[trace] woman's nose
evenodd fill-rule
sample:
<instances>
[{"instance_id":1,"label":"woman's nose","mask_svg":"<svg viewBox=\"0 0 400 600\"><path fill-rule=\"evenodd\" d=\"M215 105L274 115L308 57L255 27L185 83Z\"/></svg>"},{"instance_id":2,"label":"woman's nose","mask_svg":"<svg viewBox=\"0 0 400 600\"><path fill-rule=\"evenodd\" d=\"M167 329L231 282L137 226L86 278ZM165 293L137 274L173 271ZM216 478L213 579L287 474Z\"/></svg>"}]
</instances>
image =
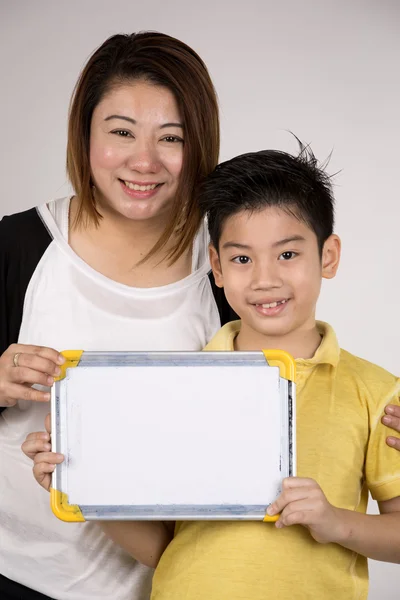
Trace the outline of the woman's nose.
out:
<instances>
[{"instance_id":1,"label":"woman's nose","mask_svg":"<svg viewBox=\"0 0 400 600\"><path fill-rule=\"evenodd\" d=\"M157 173L160 168L160 162L155 148L150 143L138 142L134 144L134 145L128 159L127 163L130 170L142 173Z\"/></svg>"}]
</instances>

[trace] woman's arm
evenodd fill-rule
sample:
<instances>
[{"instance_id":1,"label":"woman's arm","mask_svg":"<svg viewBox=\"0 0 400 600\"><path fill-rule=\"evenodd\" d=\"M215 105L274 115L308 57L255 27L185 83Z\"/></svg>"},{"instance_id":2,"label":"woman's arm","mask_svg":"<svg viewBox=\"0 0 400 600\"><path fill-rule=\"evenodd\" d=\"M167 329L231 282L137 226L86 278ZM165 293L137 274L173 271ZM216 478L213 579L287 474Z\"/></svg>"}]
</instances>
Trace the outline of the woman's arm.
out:
<instances>
[{"instance_id":1,"label":"woman's arm","mask_svg":"<svg viewBox=\"0 0 400 600\"><path fill-rule=\"evenodd\" d=\"M395 432L400 433L400 406L393 405L389 405L385 407L385 414L381 419L383 424L389 428L393 429ZM388 445L400 451L400 438L392 435L386 438L386 442Z\"/></svg>"},{"instance_id":2,"label":"woman's arm","mask_svg":"<svg viewBox=\"0 0 400 600\"><path fill-rule=\"evenodd\" d=\"M161 557L164 551L172 539L174 530L174 522L151 521L153 522L139 521L135 522L129 521L106 521L99 523L105 534L137 560L149 567L156 568Z\"/></svg>"}]
</instances>

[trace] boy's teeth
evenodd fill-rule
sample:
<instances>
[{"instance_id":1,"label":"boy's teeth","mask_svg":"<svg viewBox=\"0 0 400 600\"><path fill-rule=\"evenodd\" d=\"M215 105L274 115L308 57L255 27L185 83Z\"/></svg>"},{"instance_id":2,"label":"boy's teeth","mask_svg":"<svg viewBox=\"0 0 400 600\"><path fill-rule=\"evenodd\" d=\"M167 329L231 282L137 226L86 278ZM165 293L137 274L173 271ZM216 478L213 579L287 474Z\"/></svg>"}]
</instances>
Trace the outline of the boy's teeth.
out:
<instances>
[{"instance_id":1,"label":"boy's teeth","mask_svg":"<svg viewBox=\"0 0 400 600\"><path fill-rule=\"evenodd\" d=\"M275 302L264 304L262 304L262 307L265 308L274 308L280 304L282 304L286 302L286 300L282 300L282 301Z\"/></svg>"},{"instance_id":2,"label":"boy's teeth","mask_svg":"<svg viewBox=\"0 0 400 600\"><path fill-rule=\"evenodd\" d=\"M149 191L155 189L156 185L158 184L145 185L147 186L135 184L127 181L124 181L125 185L130 189L136 191Z\"/></svg>"}]
</instances>

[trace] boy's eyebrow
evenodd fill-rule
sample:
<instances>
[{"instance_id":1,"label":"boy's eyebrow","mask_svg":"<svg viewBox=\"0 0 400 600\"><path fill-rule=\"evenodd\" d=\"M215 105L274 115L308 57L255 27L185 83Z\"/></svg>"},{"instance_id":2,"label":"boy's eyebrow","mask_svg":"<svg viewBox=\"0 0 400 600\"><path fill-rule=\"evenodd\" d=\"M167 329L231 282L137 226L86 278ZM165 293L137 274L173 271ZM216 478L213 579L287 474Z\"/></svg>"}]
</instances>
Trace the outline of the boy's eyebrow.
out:
<instances>
[{"instance_id":1,"label":"boy's eyebrow","mask_svg":"<svg viewBox=\"0 0 400 600\"><path fill-rule=\"evenodd\" d=\"M243 250L247 250L251 249L251 246L234 242L227 242L223 244L222 248L225 249L230 248L234 248Z\"/></svg>"},{"instance_id":2,"label":"boy's eyebrow","mask_svg":"<svg viewBox=\"0 0 400 600\"><path fill-rule=\"evenodd\" d=\"M272 244L272 247L277 247L289 243L297 241L306 241L304 237L299 235L294 235L283 239L276 242ZM233 248L244 250L251 250L251 245L242 244L237 242L227 242L222 245L222 249Z\"/></svg>"},{"instance_id":3,"label":"boy's eyebrow","mask_svg":"<svg viewBox=\"0 0 400 600\"><path fill-rule=\"evenodd\" d=\"M275 247L287 244L288 243L300 241L306 241L304 237L299 235L296 235L285 238L274 243L273 246L274 247Z\"/></svg>"},{"instance_id":4,"label":"boy's eyebrow","mask_svg":"<svg viewBox=\"0 0 400 600\"><path fill-rule=\"evenodd\" d=\"M111 115L107 117L103 120L108 121L114 119L118 119L127 121L135 125L137 124L137 121L133 118L122 115ZM171 127L177 127L183 129L183 125L182 123L174 122L170 122L160 125L160 129Z\"/></svg>"}]
</instances>

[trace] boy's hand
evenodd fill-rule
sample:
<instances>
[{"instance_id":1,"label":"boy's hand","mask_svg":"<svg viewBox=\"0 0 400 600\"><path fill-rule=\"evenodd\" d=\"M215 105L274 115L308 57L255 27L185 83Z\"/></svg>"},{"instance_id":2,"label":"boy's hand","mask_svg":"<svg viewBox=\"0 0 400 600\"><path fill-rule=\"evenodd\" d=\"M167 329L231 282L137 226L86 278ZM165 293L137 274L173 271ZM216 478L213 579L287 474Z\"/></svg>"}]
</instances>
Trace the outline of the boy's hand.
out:
<instances>
[{"instance_id":1,"label":"boy's hand","mask_svg":"<svg viewBox=\"0 0 400 600\"><path fill-rule=\"evenodd\" d=\"M38 432L30 433L21 447L24 454L34 462L33 470L33 474L37 482L45 489L49 492L51 485L51 475L54 470L56 464L61 463L64 459L63 454L54 453L50 452L51 448L51 423L49 414L46 418L45 422L46 432Z\"/></svg>"},{"instance_id":2,"label":"boy's hand","mask_svg":"<svg viewBox=\"0 0 400 600\"><path fill-rule=\"evenodd\" d=\"M279 528L296 524L302 525L308 528L313 538L320 543L341 543L345 538L344 525L342 515L342 510L331 505L326 498L320 487L315 480L307 478L290 477L283 480L282 492L275 502L267 510L268 515L281 514L275 526Z\"/></svg>"}]
</instances>

